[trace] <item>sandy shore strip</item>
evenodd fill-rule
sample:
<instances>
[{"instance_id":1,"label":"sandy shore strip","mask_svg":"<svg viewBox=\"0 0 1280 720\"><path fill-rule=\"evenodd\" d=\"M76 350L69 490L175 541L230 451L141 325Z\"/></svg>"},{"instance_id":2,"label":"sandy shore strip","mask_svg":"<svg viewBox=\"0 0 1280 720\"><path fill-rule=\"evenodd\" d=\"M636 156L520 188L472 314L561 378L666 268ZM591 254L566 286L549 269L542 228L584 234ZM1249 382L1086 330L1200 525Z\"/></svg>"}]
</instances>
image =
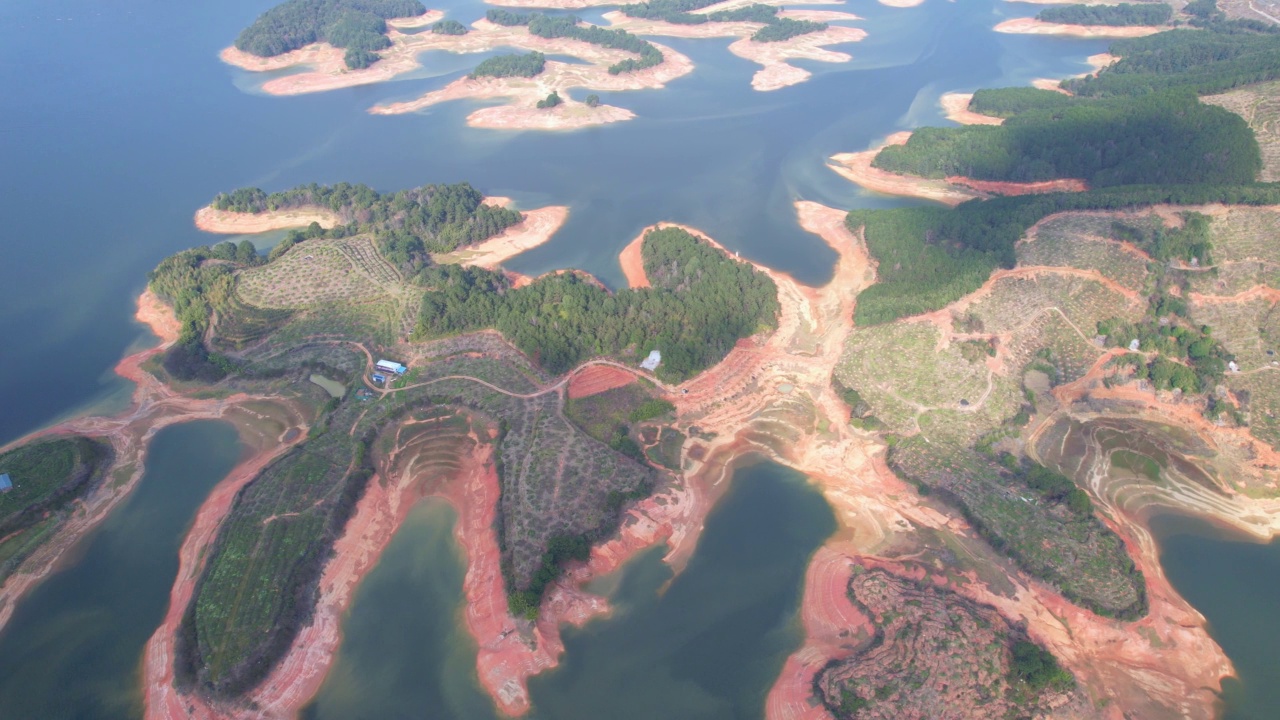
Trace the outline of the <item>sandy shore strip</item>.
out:
<instances>
[{"instance_id":1,"label":"sandy shore strip","mask_svg":"<svg viewBox=\"0 0 1280 720\"><path fill-rule=\"evenodd\" d=\"M940 104L947 119L962 125L1000 125L1004 123L1004 119L974 112L969 109L973 97L973 93L964 93L950 92L943 94L940 98Z\"/></svg>"},{"instance_id":2,"label":"sandy shore strip","mask_svg":"<svg viewBox=\"0 0 1280 720\"><path fill-rule=\"evenodd\" d=\"M533 78L459 78L443 88L427 93L413 100L382 104L369 109L372 114L396 114L420 111L439 103L465 99L501 99L509 101L505 106L482 108L467 116L469 126L497 129L565 130L623 121L635 117L631 110L605 105L591 108L569 96L566 91L577 88L587 91L612 92L662 88L669 82L692 72L694 65L688 57L670 48L654 44L664 57L662 64L635 72L612 75L607 72L610 65L634 57L632 53L604 48L581 41L567 38L546 39L531 35L523 28L506 28L482 19L473 24L474 31L460 38L471 38L467 45L455 41L450 49L455 52L480 52L496 47L509 46L538 51L548 55L569 55L585 60L588 64L574 64L548 60L544 71ZM535 106L555 90L565 103L553 109L539 109Z\"/></svg>"},{"instance_id":3,"label":"sandy shore strip","mask_svg":"<svg viewBox=\"0 0 1280 720\"><path fill-rule=\"evenodd\" d=\"M432 258L435 262L443 264L459 264L497 270L503 262L548 241L569 218L569 206L549 206L524 212L522 222L507 228L502 234L476 245Z\"/></svg>"},{"instance_id":4,"label":"sandy shore strip","mask_svg":"<svg viewBox=\"0 0 1280 720\"><path fill-rule=\"evenodd\" d=\"M1120 58L1109 53L1100 53L1086 57L1086 62L1092 67L1091 71L1070 76L1066 79L1082 78L1095 75L1103 69L1118 62ZM1037 78L1032 81L1031 85L1038 89L1046 90L1068 95L1073 94L1060 86L1064 79Z\"/></svg>"},{"instance_id":5,"label":"sandy shore strip","mask_svg":"<svg viewBox=\"0 0 1280 720\"><path fill-rule=\"evenodd\" d=\"M1004 21L992 28L997 32L1009 34L1028 34L1065 36L1089 39L1102 38L1112 38L1116 39L1144 37L1162 32L1170 28L1151 26L1088 26L1045 22L1034 18L1017 18Z\"/></svg>"},{"instance_id":6,"label":"sandy shore strip","mask_svg":"<svg viewBox=\"0 0 1280 720\"><path fill-rule=\"evenodd\" d=\"M617 10L603 14L610 28L623 29L636 35L690 38L734 37L739 39L729 46L730 52L764 67L753 76L752 87L758 91L771 91L803 82L811 77L811 72L789 64L788 60L801 59L833 63L849 62L852 58L849 54L825 49L829 45L859 42L868 35L863 29L840 26L831 26L821 31L795 37L784 41L767 43L754 42L750 38L764 24L752 22L711 22L695 25L686 25L662 21L629 17ZM818 10L787 10L779 13L779 17L811 20L817 22L861 19L852 13ZM704 8L697 13L709 13L713 8Z\"/></svg>"},{"instance_id":7,"label":"sandy shore strip","mask_svg":"<svg viewBox=\"0 0 1280 720\"><path fill-rule=\"evenodd\" d=\"M246 213L218 210L210 206L205 206L196 212L194 219L195 226L200 230L211 233L224 234L255 234L290 228L304 228L315 222L327 230L341 223L341 218L333 211L319 207L307 207L257 213Z\"/></svg>"},{"instance_id":8,"label":"sandy shore strip","mask_svg":"<svg viewBox=\"0 0 1280 720\"><path fill-rule=\"evenodd\" d=\"M838 154L831 157L828 167L844 177L870 191L890 195L917 197L950 205L955 205L980 196L978 192L956 187L944 180L923 178L896 174L873 167L872 162L882 149L889 146L906 144L912 132L904 131L889 136L881 144L863 152Z\"/></svg>"},{"instance_id":9,"label":"sandy shore strip","mask_svg":"<svg viewBox=\"0 0 1280 720\"><path fill-rule=\"evenodd\" d=\"M954 206L966 200L994 195L1008 196L1057 192L1074 192L1088 189L1084 181L1076 179L1059 179L1028 183L1021 183L978 180L960 176L951 176L941 179L902 175L873 167L872 163L881 150L888 146L905 144L911 136L910 130L892 134L879 145L869 150L856 153L843 153L832 156L827 166L835 172L870 191L891 195L922 198Z\"/></svg>"},{"instance_id":10,"label":"sandy shore strip","mask_svg":"<svg viewBox=\"0 0 1280 720\"><path fill-rule=\"evenodd\" d=\"M642 249L645 236L650 229L646 228L621 251L618 258L629 289L647 288L651 286L644 268Z\"/></svg>"},{"instance_id":11,"label":"sandy shore strip","mask_svg":"<svg viewBox=\"0 0 1280 720\"><path fill-rule=\"evenodd\" d=\"M878 0L879 3L886 6L896 8L909 8L918 6L923 4L924 0Z\"/></svg>"}]
</instances>

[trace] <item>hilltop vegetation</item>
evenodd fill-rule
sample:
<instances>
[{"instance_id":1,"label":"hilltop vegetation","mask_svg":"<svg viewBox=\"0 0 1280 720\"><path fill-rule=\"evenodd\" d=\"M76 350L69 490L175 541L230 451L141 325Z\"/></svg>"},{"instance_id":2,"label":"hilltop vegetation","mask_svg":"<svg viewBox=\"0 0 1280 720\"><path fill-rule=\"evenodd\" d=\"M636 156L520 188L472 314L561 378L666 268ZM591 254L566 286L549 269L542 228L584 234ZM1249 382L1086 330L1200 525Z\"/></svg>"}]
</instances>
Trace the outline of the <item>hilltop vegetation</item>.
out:
<instances>
[{"instance_id":1,"label":"hilltop vegetation","mask_svg":"<svg viewBox=\"0 0 1280 720\"><path fill-rule=\"evenodd\" d=\"M179 626L174 678L180 686L225 700L240 697L262 681L285 654L314 611L324 567L375 472L385 482L411 482L414 494L436 493L452 477L476 442L492 442L501 491L496 531L502 553L502 571L515 611L534 615L548 584L560 574L563 563L616 529L624 503L649 495L656 482L655 472L583 434L563 417L557 392L538 393L529 378L541 375L502 341L488 334L442 340L422 348L433 358L413 367L414 386L370 402L351 396L328 399L305 441L265 469L238 493L206 557L206 564ZM305 380L317 368L336 378L363 371L364 356L340 345L306 342L250 351L243 372L226 382L240 391L321 392Z\"/></svg>"},{"instance_id":2,"label":"hilltop vegetation","mask_svg":"<svg viewBox=\"0 0 1280 720\"><path fill-rule=\"evenodd\" d=\"M107 442L80 436L74 436L47 440L38 440L0 454L0 474L11 475L12 490L0 494L0 583L47 539L72 510L75 502L100 484L113 456L113 450Z\"/></svg>"},{"instance_id":3,"label":"hilltop vegetation","mask_svg":"<svg viewBox=\"0 0 1280 720\"><path fill-rule=\"evenodd\" d=\"M343 223L327 230L314 223L306 231L293 231L263 259L248 241L197 247L164 259L149 275L149 287L173 307L182 327L180 339L164 356L163 367L173 377L182 381L217 382L237 369L234 360L208 349L204 341L215 312L224 336L236 345L261 338L292 316L290 306L260 307L246 304L237 291L236 272L275 263L299 243L370 235L377 248L356 259L389 282L400 282L400 275L411 281L431 265L430 253L445 252L489 238L521 220L519 212L483 204L483 195L466 183L428 186L383 195L367 186L342 183L334 186L309 185L270 194L254 187L217 195L212 204L218 210L253 213L310 206L322 206L337 213Z\"/></svg>"},{"instance_id":4,"label":"hilltop vegetation","mask_svg":"<svg viewBox=\"0 0 1280 720\"><path fill-rule=\"evenodd\" d=\"M216 196L211 206L219 210L254 213L312 206L327 208L338 214L344 223L324 231L315 224L307 232L293 232L273 250L273 256L279 256L296 243L315 238L340 238L369 233L373 235L386 259L410 277L428 265L430 253L445 253L488 239L520 221L522 215L514 210L484 204L484 195L467 183L440 185L431 184L392 193L380 193L363 184L340 183L332 186L308 185L269 194L257 188L246 188Z\"/></svg>"},{"instance_id":5,"label":"hilltop vegetation","mask_svg":"<svg viewBox=\"0 0 1280 720\"><path fill-rule=\"evenodd\" d=\"M706 13L693 12L716 4L717 0L650 0L650 2L623 5L621 11L629 17L658 20L675 24L692 25L714 22L762 22L766 26L753 34L751 40L758 42L774 42L827 29L828 24L777 17L778 8L758 3L737 8Z\"/></svg>"},{"instance_id":6,"label":"hilltop vegetation","mask_svg":"<svg viewBox=\"0 0 1280 720\"><path fill-rule=\"evenodd\" d=\"M577 16L549 16L541 14L516 14L505 10L491 9L486 14L488 21L505 26L526 26L532 35L549 39L563 37L571 38L610 49L624 50L639 55L638 59L628 58L610 66L607 71L614 75L653 67L663 62L663 55L654 45L624 30L609 30L596 26L582 26Z\"/></svg>"},{"instance_id":7,"label":"hilltop vegetation","mask_svg":"<svg viewBox=\"0 0 1280 720\"><path fill-rule=\"evenodd\" d=\"M885 147L874 160L874 166L891 172L927 177L965 176L981 180L1027 182L1079 177L1093 187L1144 184L1236 184L1252 182L1262 167L1258 146L1246 122L1234 113L1202 103L1186 93L1103 99L1047 100L1048 107L1036 107L1027 101L1017 113L1005 113L1006 122L998 126L975 125L957 128L923 128L913 133L906 145Z\"/></svg>"},{"instance_id":8,"label":"hilltop vegetation","mask_svg":"<svg viewBox=\"0 0 1280 720\"><path fill-rule=\"evenodd\" d=\"M533 77L543 72L545 65L545 57L542 53L534 51L527 54L507 54L490 57L483 61L468 76L473 79L481 77Z\"/></svg>"},{"instance_id":9,"label":"hilltop vegetation","mask_svg":"<svg viewBox=\"0 0 1280 720\"><path fill-rule=\"evenodd\" d=\"M1200 95L1222 92L1242 85L1280 78L1280 28L1269 26L1258 27L1238 22L1225 22L1201 29L1177 29L1141 38L1121 40L1113 43L1109 51L1122 59L1095 75L1066 80L1062 84L1064 88L1081 97L1133 96L1176 89L1185 89Z\"/></svg>"},{"instance_id":10,"label":"hilltop vegetation","mask_svg":"<svg viewBox=\"0 0 1280 720\"><path fill-rule=\"evenodd\" d=\"M366 67L378 59L377 51L390 47L385 19L418 16L427 12L419 0L288 0L264 13L255 22L240 33L235 42L235 48L262 57L272 57L318 42L327 42L335 47L346 49L346 65L353 69Z\"/></svg>"},{"instance_id":11,"label":"hilltop vegetation","mask_svg":"<svg viewBox=\"0 0 1280 720\"><path fill-rule=\"evenodd\" d=\"M677 227L647 232L642 249L645 267L653 287L612 293L572 272L546 276L525 287L513 288L502 274L475 268L444 266L428 270L424 282L433 289L424 296L418 337L429 338L493 327L550 372L561 373L594 356L642 357L653 349L660 349L664 360L657 373L673 382L685 379L721 360L739 339L774 325L779 308L773 281Z\"/></svg>"},{"instance_id":12,"label":"hilltop vegetation","mask_svg":"<svg viewBox=\"0 0 1280 720\"><path fill-rule=\"evenodd\" d=\"M927 207L850 212L845 223L853 231L862 230L870 253L878 262L878 282L859 295L855 321L861 325L876 324L935 310L977 289L996 267L1012 267L1016 259L1013 246L1029 228L1047 215L1068 210L1108 210L1166 203L1184 205L1215 203L1265 205L1280 203L1280 184L1251 184L1218 186L1200 185L1115 187L1079 193L1058 193L967 201L951 210Z\"/></svg>"},{"instance_id":13,"label":"hilltop vegetation","mask_svg":"<svg viewBox=\"0 0 1280 720\"><path fill-rule=\"evenodd\" d=\"M1123 3L1116 5L1070 5L1046 8L1035 17L1044 22L1093 26L1156 26L1166 24L1172 16L1172 6L1161 3L1144 3L1138 4Z\"/></svg>"}]
</instances>

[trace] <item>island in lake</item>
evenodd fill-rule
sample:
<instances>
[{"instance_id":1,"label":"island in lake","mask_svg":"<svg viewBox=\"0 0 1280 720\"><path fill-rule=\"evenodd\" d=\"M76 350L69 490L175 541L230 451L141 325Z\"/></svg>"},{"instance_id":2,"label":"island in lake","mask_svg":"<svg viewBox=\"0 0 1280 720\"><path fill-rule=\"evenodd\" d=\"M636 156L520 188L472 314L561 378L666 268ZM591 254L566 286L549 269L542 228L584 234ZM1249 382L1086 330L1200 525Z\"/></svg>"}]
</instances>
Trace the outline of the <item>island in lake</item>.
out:
<instances>
[{"instance_id":1,"label":"island in lake","mask_svg":"<svg viewBox=\"0 0 1280 720\"><path fill-rule=\"evenodd\" d=\"M955 127L923 128L832 159L828 168L871 191L937 202L851 212L796 198L794 220L836 256L831 279L813 285L733 253L699 228L664 221L643 229L618 256L627 287L612 289L581 269L519 274L503 263L550 240L571 215L569 206L526 208L461 181L390 191L349 183L221 192L194 215L201 231L233 235L288 231L265 253L250 240L198 246L163 259L150 274L136 314L162 342L123 359L115 371L136 384L130 408L110 417L76 417L8 445L0 459L0 625L83 535L130 495L147 465L147 442L163 427L203 417L231 421L249 450L203 502L183 542L164 620L148 641L141 669L146 718L294 718L315 698L333 667L354 595L419 501L433 497L452 505L465 564L461 622L475 643L474 677L503 716L537 711L529 681L563 662L566 626L582 627L615 611L597 582L656 546L673 573L682 573L735 469L762 456L804 474L831 506L838 528L809 558L798 617L805 637L761 695L767 719L1050 717L1054 718L1211 718L1232 665L1198 613L1166 580L1148 521L1162 507L1194 513L1264 541L1280 531L1280 138L1275 120L1280 32L1191 7L1196 26L1117 41L1095 72L1048 88L987 88L942 96ZM428 47L467 53L516 46L398 112L461 97L508 97L513 105L473 112L471 125L561 128L630 117L592 95L577 103L560 90L655 87L693 69L686 58L639 36L735 37L730 51L762 62L758 91L804 80L786 58L830 59L822 46L861 39L861 31L823 24L850 16L756 4L658 0L608 13L609 30L571 17L495 10L469 28L408 0L323 3L289 0L250 26L223 59L260 70L309 60L321 70L276 79L274 92L302 92L389 79ZM1171 8L1147 5L1063 8L1044 19L1130 28L1171 22ZM590 64L558 63L550 55L572 54Z\"/></svg>"},{"instance_id":2,"label":"island in lake","mask_svg":"<svg viewBox=\"0 0 1280 720\"><path fill-rule=\"evenodd\" d=\"M468 125L482 128L564 130L617 122L635 117L630 110L600 103L598 93L658 88L693 71L693 63L684 55L640 36L739 37L729 51L764 66L751 81L754 88L765 92L805 81L812 73L788 63L792 58L844 63L852 57L824 46L857 42L867 36L863 30L827 23L860 19L855 15L837 11L781 10L774 4L677 0L652 0L605 14L609 27L588 24L573 16L492 9L468 27L412 0L344 4L317 0L291 0L266 12L220 55L225 62L255 73L302 67L304 71L274 78L262 84L262 90L272 95L295 95L387 81L419 67L419 55L430 50L476 54L502 48L518 48L543 57L541 62L517 63L515 54L486 59L469 75L413 100L376 105L369 112L386 115L415 112L446 101L502 99L506 104L478 109L468 116ZM581 88L592 92L583 100L574 100L565 91ZM581 62L546 60L545 55L569 56ZM562 7L553 2L538 7Z\"/></svg>"}]
</instances>

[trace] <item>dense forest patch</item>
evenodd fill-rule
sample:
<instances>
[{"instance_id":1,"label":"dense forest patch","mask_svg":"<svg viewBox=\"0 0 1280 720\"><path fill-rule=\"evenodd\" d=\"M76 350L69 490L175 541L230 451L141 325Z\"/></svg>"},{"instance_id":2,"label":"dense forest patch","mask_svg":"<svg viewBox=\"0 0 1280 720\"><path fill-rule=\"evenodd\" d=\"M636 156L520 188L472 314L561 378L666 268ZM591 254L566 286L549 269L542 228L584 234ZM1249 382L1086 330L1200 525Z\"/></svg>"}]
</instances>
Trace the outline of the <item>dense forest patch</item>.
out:
<instances>
[{"instance_id":1,"label":"dense forest patch","mask_svg":"<svg viewBox=\"0 0 1280 720\"><path fill-rule=\"evenodd\" d=\"M575 16L549 16L541 14L516 14L505 10L491 9L486 14L488 21L505 26L527 26L531 35L550 39L564 37L578 40L609 49L622 50L637 54L640 58L623 60L610 66L608 72L614 75L645 69L663 63L663 55L654 45L632 34L620 29L609 30L593 25L582 25L580 19Z\"/></svg>"},{"instance_id":2,"label":"dense forest patch","mask_svg":"<svg viewBox=\"0 0 1280 720\"><path fill-rule=\"evenodd\" d=\"M1138 4L1123 3L1116 5L1070 5L1046 8L1035 17L1044 22L1092 26L1157 26L1165 24L1171 19L1173 10L1171 6L1163 3L1144 3Z\"/></svg>"},{"instance_id":3,"label":"dense forest patch","mask_svg":"<svg viewBox=\"0 0 1280 720\"><path fill-rule=\"evenodd\" d=\"M1082 178L1091 187L1145 184L1240 184L1254 181L1262 166L1258 145L1246 122L1236 114L1214 106L1205 105L1189 94L1175 93L1126 98L1051 100L1049 108L1026 105L999 126L974 125L956 128L923 128L913 133L907 144L887 147L878 154L872 165L896 173L935 178L962 176L991 181L1033 182L1064 178ZM1047 93L1035 96L1049 101Z\"/></svg>"},{"instance_id":4,"label":"dense forest patch","mask_svg":"<svg viewBox=\"0 0 1280 720\"><path fill-rule=\"evenodd\" d=\"M468 76L473 79L481 77L521 77L530 78L542 73L545 67L545 56L537 51L526 54L505 54L488 58L480 63Z\"/></svg>"},{"instance_id":5,"label":"dense forest patch","mask_svg":"<svg viewBox=\"0 0 1280 720\"><path fill-rule=\"evenodd\" d=\"M1177 186L1138 186L1107 188L1078 193L1060 193L968 201L952 209L925 207L850 212L845 224L852 230L863 229L869 252L878 261L878 282L859 295L855 321L861 325L891 322L898 318L936 310L977 289L996 267L1012 267L1016 259L1015 244L1032 225L1047 216L1061 211L1123 209L1159 204L1197 205L1218 202L1227 204L1266 205L1280 203L1280 184L1251 184L1234 186L1187 185Z\"/></svg>"},{"instance_id":6,"label":"dense forest patch","mask_svg":"<svg viewBox=\"0 0 1280 720\"><path fill-rule=\"evenodd\" d=\"M513 288L502 274L475 268L440 266L427 271L424 282L433 289L424 295L418 337L436 337L492 327L552 373L561 373L590 358L603 355L637 360L657 348L663 355L657 374L671 381L685 380L723 358L738 340L775 325L779 307L774 282L747 264L737 262L694 236L676 227L647 232L642 249L646 271L654 287L636 290L622 290L614 294L572 272L546 276L525 287Z\"/></svg>"},{"instance_id":7,"label":"dense forest patch","mask_svg":"<svg viewBox=\"0 0 1280 720\"><path fill-rule=\"evenodd\" d=\"M288 0L264 13L240 34L234 43L237 49L262 57L272 57L318 42L327 42L335 47L346 49L346 65L353 69L367 67L378 59L377 51L390 47L385 19L419 16L427 11L419 0Z\"/></svg>"},{"instance_id":8,"label":"dense forest patch","mask_svg":"<svg viewBox=\"0 0 1280 720\"><path fill-rule=\"evenodd\" d=\"M1244 85L1280 78L1280 29L1272 26L1257 27L1236 22L1198 29L1177 29L1141 38L1121 40L1113 43L1109 51L1122 59L1093 76L1066 80L1062 86L1079 97L1135 96L1175 89L1187 89L1199 95L1221 92Z\"/></svg>"}]
</instances>

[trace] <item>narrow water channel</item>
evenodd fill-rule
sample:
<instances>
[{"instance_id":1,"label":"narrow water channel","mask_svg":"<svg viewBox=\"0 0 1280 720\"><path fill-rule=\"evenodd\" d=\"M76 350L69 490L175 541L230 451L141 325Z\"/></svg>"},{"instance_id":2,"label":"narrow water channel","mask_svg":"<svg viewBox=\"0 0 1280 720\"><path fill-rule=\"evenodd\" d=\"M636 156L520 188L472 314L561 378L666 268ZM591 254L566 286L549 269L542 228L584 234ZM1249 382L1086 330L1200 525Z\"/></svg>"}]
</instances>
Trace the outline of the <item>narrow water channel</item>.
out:
<instances>
[{"instance_id":1,"label":"narrow water channel","mask_svg":"<svg viewBox=\"0 0 1280 720\"><path fill-rule=\"evenodd\" d=\"M145 473L132 495L69 553L63 568L23 599L0 638L0 718L55 720L107 720L140 718L142 714L140 667L145 643L163 619L178 566L177 552L196 511L211 489L231 471L243 449L231 424L217 421L196 421L159 430L151 445Z\"/></svg>"},{"instance_id":2,"label":"narrow water channel","mask_svg":"<svg viewBox=\"0 0 1280 720\"><path fill-rule=\"evenodd\" d=\"M763 463L738 471L732 487L708 517L702 539L685 572L673 580L658 548L643 554L602 586L613 586L614 615L565 633L566 651L560 667L530 681L534 717L561 720L611 718L760 718L766 694L787 656L803 639L797 616L808 558L836 527L832 511L817 491L800 475L775 464ZM453 512L436 504L416 509L357 593L344 632L338 662L313 706L303 715L310 720L346 718L418 718L474 720L496 716L474 679L474 644L459 624L464 566L452 537Z\"/></svg>"}]
</instances>

